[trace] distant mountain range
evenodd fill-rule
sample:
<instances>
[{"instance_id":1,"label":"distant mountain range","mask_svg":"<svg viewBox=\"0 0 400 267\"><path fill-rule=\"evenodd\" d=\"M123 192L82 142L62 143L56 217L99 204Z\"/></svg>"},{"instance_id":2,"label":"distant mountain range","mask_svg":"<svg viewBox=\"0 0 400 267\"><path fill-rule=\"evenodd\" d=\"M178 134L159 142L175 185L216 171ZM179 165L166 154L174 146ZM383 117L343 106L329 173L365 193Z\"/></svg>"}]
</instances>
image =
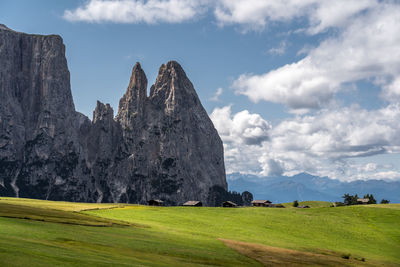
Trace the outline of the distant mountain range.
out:
<instances>
[{"instance_id":1,"label":"distant mountain range","mask_svg":"<svg viewBox=\"0 0 400 267\"><path fill-rule=\"evenodd\" d=\"M248 175L237 173L227 175L229 190L239 192L248 191L252 193L255 199L267 199L275 203L293 202L293 200L304 201L310 200L325 201L343 201L342 197L345 193L362 195L367 194L373 194L376 200L380 202L382 198L390 200L391 203L400 203L400 181L395 181L391 182L380 180L357 181L349 182L344 182L326 177L320 177L311 175L306 173L302 173L289 177L285 176L273 177L260 177L253 175Z\"/></svg>"}]
</instances>

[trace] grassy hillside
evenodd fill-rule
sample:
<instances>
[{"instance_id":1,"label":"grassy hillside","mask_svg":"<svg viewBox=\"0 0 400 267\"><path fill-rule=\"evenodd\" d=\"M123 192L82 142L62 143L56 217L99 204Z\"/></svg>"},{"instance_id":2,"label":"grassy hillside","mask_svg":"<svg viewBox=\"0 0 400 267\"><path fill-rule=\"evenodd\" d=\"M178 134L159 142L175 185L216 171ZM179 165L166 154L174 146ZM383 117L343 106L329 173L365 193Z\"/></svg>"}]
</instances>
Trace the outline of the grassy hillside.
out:
<instances>
[{"instance_id":1,"label":"grassy hillside","mask_svg":"<svg viewBox=\"0 0 400 267\"><path fill-rule=\"evenodd\" d=\"M114 223L104 225L113 227L96 227L0 217L0 266L40 266L44 265L93 266L125 265L158 266L257 266L261 263L272 265L279 263L307 265L319 265L324 262L328 266L400 266L400 205L393 204L387 205L300 209L242 208L149 207L132 205L88 204L0 198L0 216L5 215L5 206L10 205L25 207L22 212L33 213L44 210L61 212L59 222L73 215L85 216L73 220L110 220ZM133 224L127 227L117 223L121 221ZM350 253L350 259L344 259Z\"/></svg>"}]
</instances>

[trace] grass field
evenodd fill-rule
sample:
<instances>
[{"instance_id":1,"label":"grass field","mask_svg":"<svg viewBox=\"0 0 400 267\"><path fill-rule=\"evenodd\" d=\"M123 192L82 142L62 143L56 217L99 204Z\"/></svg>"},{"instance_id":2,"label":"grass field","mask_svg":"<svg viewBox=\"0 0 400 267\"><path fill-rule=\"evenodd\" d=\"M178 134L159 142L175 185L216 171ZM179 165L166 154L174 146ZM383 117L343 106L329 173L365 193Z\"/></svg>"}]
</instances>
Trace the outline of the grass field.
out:
<instances>
[{"instance_id":1,"label":"grass field","mask_svg":"<svg viewBox=\"0 0 400 267\"><path fill-rule=\"evenodd\" d=\"M302 266L400 266L400 204L355 206L330 208L330 203L313 202L300 205L311 205L311 209L237 208L153 207L132 205L55 202L24 199L0 198L0 266L46 266L53 265L76 266L249 266L277 266L281 265ZM1 217L11 213L15 216Z\"/></svg>"}]
</instances>

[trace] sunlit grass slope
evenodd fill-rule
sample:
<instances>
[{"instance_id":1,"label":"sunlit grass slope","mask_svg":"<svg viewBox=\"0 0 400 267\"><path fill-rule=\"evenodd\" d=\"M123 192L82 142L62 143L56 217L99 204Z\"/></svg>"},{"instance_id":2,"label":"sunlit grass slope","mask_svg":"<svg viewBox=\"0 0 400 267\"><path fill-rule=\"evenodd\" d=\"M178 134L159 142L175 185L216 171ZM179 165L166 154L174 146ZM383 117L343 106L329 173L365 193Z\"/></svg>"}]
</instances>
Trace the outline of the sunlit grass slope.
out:
<instances>
[{"instance_id":1,"label":"sunlit grass slope","mask_svg":"<svg viewBox=\"0 0 400 267\"><path fill-rule=\"evenodd\" d=\"M93 209L97 209L101 208L102 209L109 208L122 207L126 205L126 204L102 203L101 204L95 203L85 203L73 202L55 201L51 201L34 199L22 198L0 197L1 203L5 203L9 204L36 207L49 209L53 209L65 211L79 211Z\"/></svg>"},{"instance_id":2,"label":"sunlit grass slope","mask_svg":"<svg viewBox=\"0 0 400 267\"><path fill-rule=\"evenodd\" d=\"M111 227L97 227L0 217L0 266L203 266L260 266L258 261L268 264L288 258L292 262L301 257L302 262L337 263L344 266L377 266L381 265L400 266L400 210L397 205L360 206L330 208L326 207L306 209L239 208L154 207L131 205L93 204L43 201L0 198L0 213L25 212L41 211L43 217L55 216L61 221L73 214L79 216L73 219L85 221L110 220L127 222L133 225L125 226L115 224ZM349 260L343 259L342 255L352 254ZM16 211L9 210L17 206ZM61 212L55 215L51 212Z\"/></svg>"},{"instance_id":3,"label":"sunlit grass slope","mask_svg":"<svg viewBox=\"0 0 400 267\"><path fill-rule=\"evenodd\" d=\"M220 238L256 243L277 247L313 252L334 252L340 255L349 253L355 257L364 258L368 260L387 261L400 264L400 211L396 209L371 208L360 206L329 208L291 209L263 208L204 208L182 207L132 207L103 210L89 211L84 213L110 218L145 224L152 226L151 231L171 233L194 242L205 241Z\"/></svg>"}]
</instances>

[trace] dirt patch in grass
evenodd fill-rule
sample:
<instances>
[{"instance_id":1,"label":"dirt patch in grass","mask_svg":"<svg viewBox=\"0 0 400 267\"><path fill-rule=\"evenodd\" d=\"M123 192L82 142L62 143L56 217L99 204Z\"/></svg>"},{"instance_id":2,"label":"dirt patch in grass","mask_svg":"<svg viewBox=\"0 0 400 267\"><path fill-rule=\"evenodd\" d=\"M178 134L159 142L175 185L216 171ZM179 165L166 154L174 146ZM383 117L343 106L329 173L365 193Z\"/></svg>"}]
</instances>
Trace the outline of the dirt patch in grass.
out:
<instances>
[{"instance_id":1,"label":"dirt patch in grass","mask_svg":"<svg viewBox=\"0 0 400 267\"><path fill-rule=\"evenodd\" d=\"M333 252L332 255L326 254L319 254L275 247L258 244L229 240L220 238L219 240L223 242L227 246L235 250L239 253L255 260L266 266L339 266L377 266L376 262L372 263L364 262L359 259L352 258L346 259L342 258L340 254L335 255ZM379 264L377 265L384 266Z\"/></svg>"}]
</instances>

